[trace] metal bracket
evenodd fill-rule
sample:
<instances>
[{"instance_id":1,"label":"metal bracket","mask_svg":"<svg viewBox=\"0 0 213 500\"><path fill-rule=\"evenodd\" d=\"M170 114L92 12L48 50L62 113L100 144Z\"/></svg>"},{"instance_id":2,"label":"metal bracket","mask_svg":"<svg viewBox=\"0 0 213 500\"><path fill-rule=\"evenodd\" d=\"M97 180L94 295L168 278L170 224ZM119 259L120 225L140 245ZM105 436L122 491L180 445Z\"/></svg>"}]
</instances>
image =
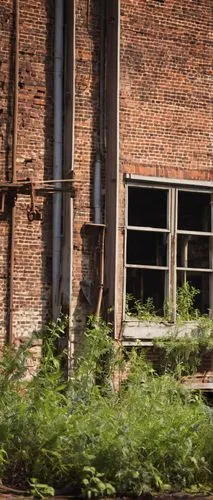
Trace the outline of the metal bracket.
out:
<instances>
[{"instance_id":1,"label":"metal bracket","mask_svg":"<svg viewBox=\"0 0 213 500\"><path fill-rule=\"evenodd\" d=\"M15 203L18 194L30 195L31 203L27 210L27 216L29 221L31 222L35 220L41 220L42 216L40 211L35 205L35 200L37 195L45 196L59 192L70 192L70 195L73 196L73 185L74 179L49 180L41 181L36 181L31 178L22 179L15 182L0 182L0 214L5 213L6 195L9 195Z\"/></svg>"},{"instance_id":2,"label":"metal bracket","mask_svg":"<svg viewBox=\"0 0 213 500\"><path fill-rule=\"evenodd\" d=\"M42 216L41 217L41 213L37 207L36 209L35 203L36 191L35 193L36 184L32 181L31 180L30 189L31 204L30 206L27 210L27 214L29 222L33 222L35 220L41 220Z\"/></svg>"}]
</instances>

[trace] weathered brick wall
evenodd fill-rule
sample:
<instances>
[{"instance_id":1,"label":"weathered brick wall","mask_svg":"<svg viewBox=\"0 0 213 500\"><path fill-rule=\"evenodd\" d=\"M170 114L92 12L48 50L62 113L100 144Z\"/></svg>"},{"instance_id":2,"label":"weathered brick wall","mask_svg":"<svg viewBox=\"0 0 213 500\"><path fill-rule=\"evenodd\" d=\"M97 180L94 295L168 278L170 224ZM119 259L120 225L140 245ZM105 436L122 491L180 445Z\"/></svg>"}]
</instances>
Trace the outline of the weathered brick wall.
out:
<instances>
[{"instance_id":1,"label":"weathered brick wall","mask_svg":"<svg viewBox=\"0 0 213 500\"><path fill-rule=\"evenodd\" d=\"M52 178L53 99L53 51L54 29L54 0L20 0L20 24L18 114L17 161L17 179L32 177L39 180ZM36 203L42 214L42 221L29 222L27 218L27 208L30 202L29 197L19 195L16 203L15 240L14 299L14 331L15 337L27 335L34 329L38 329L50 313L51 297L51 198L37 198ZM1 143L0 180L11 180L11 165L13 94L14 70L14 2L10 0L2 0L0 7L1 45L0 64L0 137ZM7 202L5 214L0 217L0 337L1 343L5 339L8 323L8 299L9 285L8 280L10 253L11 208Z\"/></svg>"},{"instance_id":2,"label":"weathered brick wall","mask_svg":"<svg viewBox=\"0 0 213 500\"><path fill-rule=\"evenodd\" d=\"M167 176L177 178L212 180L213 176L211 156L211 93L212 47L211 31L212 25L212 6L209 0L194 1L188 0L173 1L143 0L122 0L121 5L121 101L120 105L121 141L121 158L123 171L147 175Z\"/></svg>"},{"instance_id":3,"label":"weathered brick wall","mask_svg":"<svg viewBox=\"0 0 213 500\"><path fill-rule=\"evenodd\" d=\"M94 165L99 146L99 79L100 57L100 4L98 0L91 2L76 0L75 27L75 69L76 73L75 86L75 138L74 171L75 187L73 227L73 262L72 305L75 332L81 331L88 313L94 312L97 298L97 266L98 260L97 245L99 230L91 227L84 228L85 223L94 221L93 196Z\"/></svg>"},{"instance_id":4,"label":"weathered brick wall","mask_svg":"<svg viewBox=\"0 0 213 500\"><path fill-rule=\"evenodd\" d=\"M120 89L120 215L119 225L120 229L119 248L119 297L122 297L123 283L123 235L125 195L123 185L123 173L130 173L150 176L213 181L212 152L212 110L211 103L212 91L211 87L212 61L212 4L210 0L193 1L189 0L121 0L121 34ZM120 299L118 325L120 325L122 304Z\"/></svg>"},{"instance_id":5,"label":"weathered brick wall","mask_svg":"<svg viewBox=\"0 0 213 500\"><path fill-rule=\"evenodd\" d=\"M119 309L119 325L121 317L123 289L123 233L125 200L122 177L125 172L179 178L213 180L213 174L210 153L211 115L210 101L211 83L210 74L212 61L210 37L211 21L211 0L143 0L121 0L120 121L120 188L119 211L119 280L118 287ZM94 220L93 205L93 182L94 164L99 142L100 24L100 0L76 0L75 26L75 131L74 175L75 185L73 232L73 266L72 301L75 329L80 331L88 313L94 310L97 297L97 230L90 228L83 230L85 222ZM53 92L52 86L53 76L54 0L20 0L20 59L17 170L18 178L33 176L39 179L52 178ZM28 222L26 211L29 199L19 195L17 202L15 241L14 318L15 334L19 336L39 327L49 314L51 299L51 198L39 198L37 203L43 214L43 221ZM0 179L11 179L12 113L13 52L14 47L13 0L2 0L0 8L1 42L0 66L0 146L1 150ZM0 225L0 339L5 338L6 314L8 303L8 288L10 209L8 208L5 216L1 216Z\"/></svg>"}]
</instances>

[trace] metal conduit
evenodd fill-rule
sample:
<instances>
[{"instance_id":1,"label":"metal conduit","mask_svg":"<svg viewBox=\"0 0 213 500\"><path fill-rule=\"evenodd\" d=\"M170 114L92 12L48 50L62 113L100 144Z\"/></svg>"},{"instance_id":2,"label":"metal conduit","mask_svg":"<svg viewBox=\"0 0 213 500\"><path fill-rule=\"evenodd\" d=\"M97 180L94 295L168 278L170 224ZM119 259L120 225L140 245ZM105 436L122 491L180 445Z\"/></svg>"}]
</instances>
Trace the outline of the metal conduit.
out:
<instances>
[{"instance_id":1,"label":"metal conduit","mask_svg":"<svg viewBox=\"0 0 213 500\"><path fill-rule=\"evenodd\" d=\"M17 142L18 120L18 91L19 69L19 0L16 0L15 7L15 56L14 79L14 98L13 121L13 132L12 155L12 182L15 183L16 181L16 162ZM9 283L9 329L8 342L10 346L13 341L13 323L14 301L14 263L15 265L14 256L15 233L16 211L16 201L14 198L11 214L11 231L10 254L10 260Z\"/></svg>"}]
</instances>

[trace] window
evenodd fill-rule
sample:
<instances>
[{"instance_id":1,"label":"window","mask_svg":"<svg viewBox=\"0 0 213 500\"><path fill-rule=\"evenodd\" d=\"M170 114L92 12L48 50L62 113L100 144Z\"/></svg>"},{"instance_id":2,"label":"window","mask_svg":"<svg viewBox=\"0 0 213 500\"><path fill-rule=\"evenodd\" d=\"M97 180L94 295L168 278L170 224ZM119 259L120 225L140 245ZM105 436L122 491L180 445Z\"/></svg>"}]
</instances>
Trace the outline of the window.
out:
<instances>
[{"instance_id":1,"label":"window","mask_svg":"<svg viewBox=\"0 0 213 500\"><path fill-rule=\"evenodd\" d=\"M201 292L195 298L195 307L200 310L201 314L208 314L212 317L213 307L213 197L212 190L200 187L196 188L185 186L179 183L178 185L160 184L153 184L135 185L130 183L127 187L127 195L125 253L125 286L127 294L144 303L151 297L158 315L163 316L165 312L165 304L169 305L170 321L176 321L176 296L177 288L188 282Z\"/></svg>"}]
</instances>

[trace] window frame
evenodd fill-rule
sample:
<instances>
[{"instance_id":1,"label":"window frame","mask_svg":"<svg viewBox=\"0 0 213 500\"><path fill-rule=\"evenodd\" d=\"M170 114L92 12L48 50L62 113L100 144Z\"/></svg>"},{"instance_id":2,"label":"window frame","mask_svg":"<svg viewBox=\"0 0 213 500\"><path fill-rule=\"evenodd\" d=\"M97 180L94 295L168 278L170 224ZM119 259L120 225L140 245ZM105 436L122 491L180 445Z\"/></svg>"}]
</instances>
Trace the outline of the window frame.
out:
<instances>
[{"instance_id":1,"label":"window frame","mask_svg":"<svg viewBox=\"0 0 213 500\"><path fill-rule=\"evenodd\" d=\"M176 302L177 280L177 271L209 273L209 314L212 319L213 315L213 182L184 181L178 180L135 176L127 173L125 177L126 182L125 189L125 214L124 237L124 282L123 305L123 320L126 322L133 320L126 315L126 295L127 273L127 268L164 270L168 277L165 277L165 298L172 304L171 323L175 324L176 320ZM160 189L168 191L167 216L167 228L165 229L141 226L130 226L128 222L129 188L139 188ZM149 231L168 233L167 258L167 266L127 264L127 233L132 230L140 231L142 232ZM211 211L210 215L211 219L211 231L194 231L178 229L178 195L179 191L203 193L208 193L211 197ZM194 268L178 266L177 257L177 239L180 234L186 235L209 236L209 268ZM145 322L140 321L141 325Z\"/></svg>"}]
</instances>

